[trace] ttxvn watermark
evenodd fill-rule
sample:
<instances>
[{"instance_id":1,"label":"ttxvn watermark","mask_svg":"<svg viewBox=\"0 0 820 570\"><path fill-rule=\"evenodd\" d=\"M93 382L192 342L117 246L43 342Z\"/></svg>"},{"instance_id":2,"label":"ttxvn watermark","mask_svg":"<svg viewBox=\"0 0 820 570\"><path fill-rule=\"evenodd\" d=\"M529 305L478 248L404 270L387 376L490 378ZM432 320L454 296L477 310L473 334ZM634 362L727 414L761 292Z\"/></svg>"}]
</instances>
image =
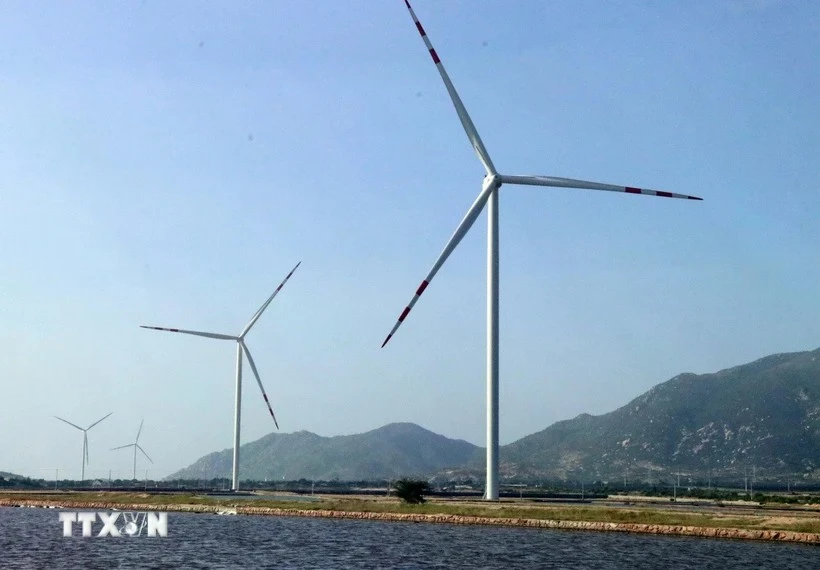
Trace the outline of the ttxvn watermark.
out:
<instances>
[{"instance_id":1,"label":"ttxvn watermark","mask_svg":"<svg viewBox=\"0 0 820 570\"><path fill-rule=\"evenodd\" d=\"M144 532L149 537L167 537L168 527L168 513L124 512L77 512L65 511L59 513L59 520L63 526L63 537L73 537L75 524L79 526L83 537L102 537L106 536L119 537L133 537L142 536ZM95 526L99 529L97 533L93 532Z\"/></svg>"}]
</instances>

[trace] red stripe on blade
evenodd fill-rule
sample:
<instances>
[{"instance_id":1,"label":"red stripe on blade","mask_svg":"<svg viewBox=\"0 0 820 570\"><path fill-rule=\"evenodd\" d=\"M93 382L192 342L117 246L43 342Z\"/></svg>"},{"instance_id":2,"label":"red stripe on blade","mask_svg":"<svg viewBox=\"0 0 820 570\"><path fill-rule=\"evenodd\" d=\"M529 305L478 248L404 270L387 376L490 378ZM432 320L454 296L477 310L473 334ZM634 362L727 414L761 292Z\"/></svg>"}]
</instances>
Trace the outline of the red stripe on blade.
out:
<instances>
[{"instance_id":1,"label":"red stripe on blade","mask_svg":"<svg viewBox=\"0 0 820 570\"><path fill-rule=\"evenodd\" d=\"M656 195L660 197L662 197L673 198L674 197L672 193L663 191L656 191Z\"/></svg>"},{"instance_id":2,"label":"red stripe on blade","mask_svg":"<svg viewBox=\"0 0 820 570\"><path fill-rule=\"evenodd\" d=\"M401 314L398 320L401 322L403 322L403 321L409 313L411 309L409 308L411 307L406 307L402 313Z\"/></svg>"},{"instance_id":3,"label":"red stripe on blade","mask_svg":"<svg viewBox=\"0 0 820 570\"><path fill-rule=\"evenodd\" d=\"M416 292L416 295L419 296L423 293L429 284L428 281L424 280L419 287Z\"/></svg>"},{"instance_id":4,"label":"red stripe on blade","mask_svg":"<svg viewBox=\"0 0 820 570\"><path fill-rule=\"evenodd\" d=\"M429 50L435 64L439 64L440 62L440 60L435 51L435 49L431 49Z\"/></svg>"},{"instance_id":5,"label":"red stripe on blade","mask_svg":"<svg viewBox=\"0 0 820 570\"><path fill-rule=\"evenodd\" d=\"M420 22L416 21L415 23L417 28L422 37L426 36L426 34Z\"/></svg>"},{"instance_id":6,"label":"red stripe on blade","mask_svg":"<svg viewBox=\"0 0 820 570\"><path fill-rule=\"evenodd\" d=\"M385 340L381 346L383 348L389 341L392 337L392 334L391 334L387 336Z\"/></svg>"},{"instance_id":7,"label":"red stripe on blade","mask_svg":"<svg viewBox=\"0 0 820 570\"><path fill-rule=\"evenodd\" d=\"M642 190L640 188L630 187L625 187L625 192L628 193L637 194L641 194Z\"/></svg>"}]
</instances>

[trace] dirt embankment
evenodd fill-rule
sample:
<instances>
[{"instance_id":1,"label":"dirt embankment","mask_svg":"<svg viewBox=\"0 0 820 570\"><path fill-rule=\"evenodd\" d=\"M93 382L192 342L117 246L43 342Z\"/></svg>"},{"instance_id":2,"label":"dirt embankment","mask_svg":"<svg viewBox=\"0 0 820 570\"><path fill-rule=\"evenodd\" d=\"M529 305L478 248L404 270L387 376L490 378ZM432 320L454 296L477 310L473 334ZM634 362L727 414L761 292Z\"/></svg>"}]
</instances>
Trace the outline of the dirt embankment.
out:
<instances>
[{"instance_id":1,"label":"dirt embankment","mask_svg":"<svg viewBox=\"0 0 820 570\"><path fill-rule=\"evenodd\" d=\"M0 506L17 507L56 507L72 509L99 510L158 511L276 516L289 516L370 520L376 521L523 527L574 530L583 530L668 535L791 542L813 544L820 544L820 534L779 530L742 529L633 523L597 522L517 518L483 517L443 514L384 513L243 506L231 507L191 504L172 504L168 505L57 500L53 501L3 498L0 502Z\"/></svg>"}]
</instances>

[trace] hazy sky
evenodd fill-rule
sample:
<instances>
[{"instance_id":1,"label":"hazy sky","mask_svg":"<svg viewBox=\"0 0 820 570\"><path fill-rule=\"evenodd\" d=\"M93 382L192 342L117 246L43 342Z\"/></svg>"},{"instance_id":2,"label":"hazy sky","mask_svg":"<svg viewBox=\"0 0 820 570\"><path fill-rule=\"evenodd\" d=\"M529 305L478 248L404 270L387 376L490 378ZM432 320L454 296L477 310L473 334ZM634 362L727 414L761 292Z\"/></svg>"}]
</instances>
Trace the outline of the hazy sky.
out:
<instances>
[{"instance_id":1,"label":"hazy sky","mask_svg":"<svg viewBox=\"0 0 820 570\"><path fill-rule=\"evenodd\" d=\"M51 416L87 425L113 410L114 415L90 432L90 476L131 476L131 450L109 450L132 441L142 418L146 421L140 442L156 462L137 466L160 478L232 443L235 344L142 329L140 323L237 334L297 260L302 265L247 338L283 431L308 430L325 436L364 432L390 422L411 421L444 435L485 445L486 217L482 215L386 349L379 346L475 197L484 174L402 1L146 2L6 2L0 12L0 469L38 477L79 477L82 435ZM416 10L501 172L572 177L701 195L703 203L559 189L505 186L500 195L501 275L501 444L505 444L580 413L608 413L678 372L711 372L774 353L820 347L820 72L820 4L809 1L638 2L415 0ZM242 442L253 441L275 429L246 365Z\"/></svg>"}]
</instances>

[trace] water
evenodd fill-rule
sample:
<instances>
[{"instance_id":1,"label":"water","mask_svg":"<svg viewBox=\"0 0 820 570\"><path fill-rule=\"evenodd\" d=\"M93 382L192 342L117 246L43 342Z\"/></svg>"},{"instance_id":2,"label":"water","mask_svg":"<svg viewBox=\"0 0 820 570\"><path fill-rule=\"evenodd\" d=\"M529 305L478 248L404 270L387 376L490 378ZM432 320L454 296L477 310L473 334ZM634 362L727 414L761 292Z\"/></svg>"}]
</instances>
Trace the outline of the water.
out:
<instances>
[{"instance_id":1,"label":"water","mask_svg":"<svg viewBox=\"0 0 820 570\"><path fill-rule=\"evenodd\" d=\"M517 568L643 568L650 569L759 568L820 569L820 548L803 545L590 532L343 520L253 516L219 516L207 514L169 513L167 538L84 538L77 536L64 539L57 509L0 508L0 569L78 568L97 569L132 568L266 568L379 569L383 568L424 569L479 568L511 570Z\"/></svg>"}]
</instances>

